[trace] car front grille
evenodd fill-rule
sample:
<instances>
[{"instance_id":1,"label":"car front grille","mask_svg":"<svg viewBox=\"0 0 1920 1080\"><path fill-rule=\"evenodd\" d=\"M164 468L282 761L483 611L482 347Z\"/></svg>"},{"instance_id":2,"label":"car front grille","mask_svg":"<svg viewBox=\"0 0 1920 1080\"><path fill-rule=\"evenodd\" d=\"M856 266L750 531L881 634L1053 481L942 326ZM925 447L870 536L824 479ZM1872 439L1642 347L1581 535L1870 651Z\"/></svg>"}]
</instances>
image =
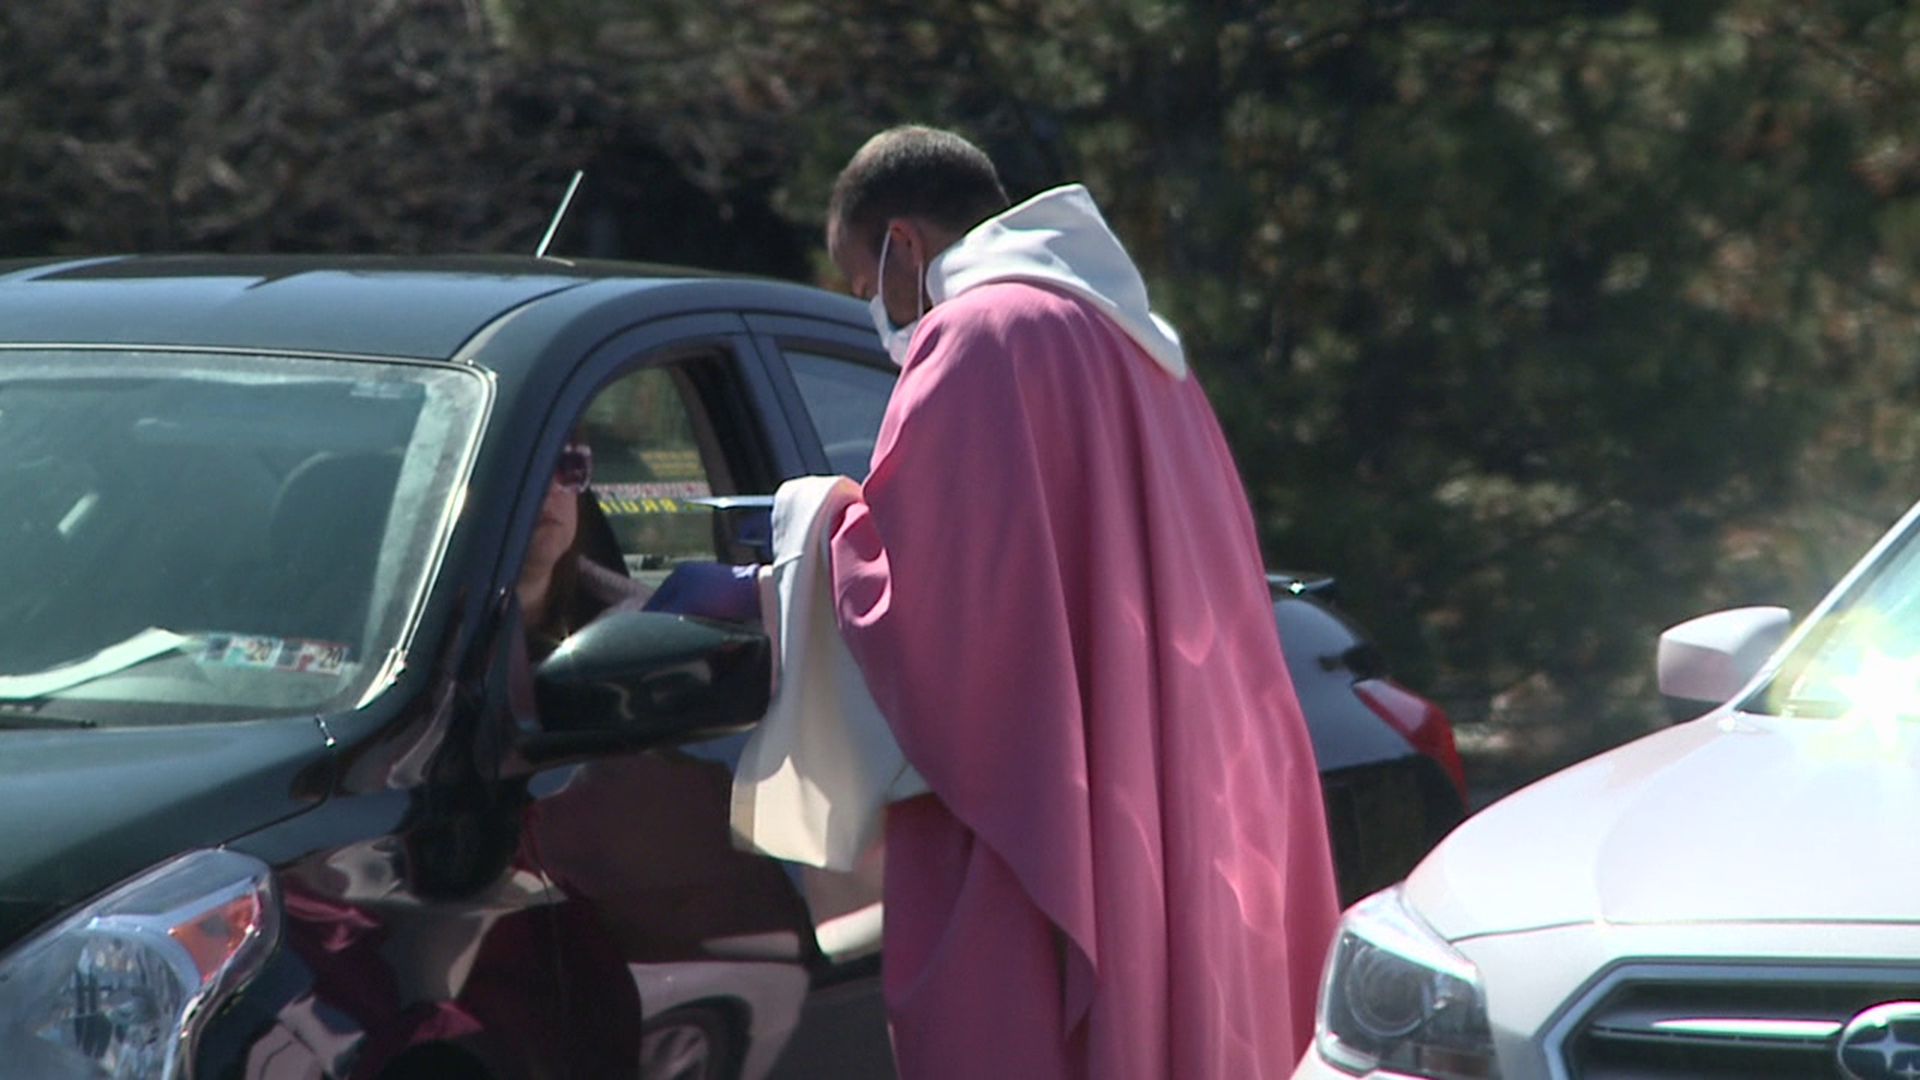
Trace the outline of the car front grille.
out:
<instances>
[{"instance_id":1,"label":"car front grille","mask_svg":"<svg viewBox=\"0 0 1920 1080\"><path fill-rule=\"evenodd\" d=\"M1841 1076L1834 1047L1848 1020L1877 1003L1920 998L1920 969L1850 968L1694 964L1690 965L1644 965L1617 970L1587 993L1557 1028L1560 1074L1572 1080L1737 1080L1832 1080Z\"/></svg>"}]
</instances>

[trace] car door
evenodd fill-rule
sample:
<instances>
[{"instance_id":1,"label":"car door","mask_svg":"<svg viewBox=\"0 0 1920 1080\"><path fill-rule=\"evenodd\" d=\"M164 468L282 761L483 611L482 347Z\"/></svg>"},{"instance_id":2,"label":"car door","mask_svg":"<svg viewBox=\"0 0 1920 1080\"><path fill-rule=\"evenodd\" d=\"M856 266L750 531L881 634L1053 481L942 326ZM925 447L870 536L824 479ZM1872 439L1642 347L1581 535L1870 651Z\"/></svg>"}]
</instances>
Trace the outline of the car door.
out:
<instances>
[{"instance_id":1,"label":"car door","mask_svg":"<svg viewBox=\"0 0 1920 1080\"><path fill-rule=\"evenodd\" d=\"M746 736L738 735L668 750L607 757L535 777L528 819L529 853L566 895L558 920L584 941L608 941L638 997L640 1075L706 1075L887 1077L893 1074L877 984L880 918L878 853L855 873L832 873L741 852L733 846L728 818L732 774ZM736 496L770 496L783 478L835 470L863 476L894 374L867 332L838 321L756 312L742 319L711 315L657 321L617 335L582 364L557 397L533 451L532 481L545 481L545 463L570 439L592 445L593 502L616 567L643 588L656 584L681 560L714 558L721 547L710 502ZM588 945L563 950L605 985L607 968ZM616 1005L607 1022L626 1025L625 1005Z\"/></svg>"},{"instance_id":2,"label":"car door","mask_svg":"<svg viewBox=\"0 0 1920 1080\"><path fill-rule=\"evenodd\" d=\"M571 936L559 951L583 976L576 985L602 987L598 1021L607 1026L639 1031L637 1076L761 1076L783 1047L801 1009L819 954L799 875L781 863L734 848L728 820L732 772L744 735L681 747L599 757L532 776L522 857L539 868L560 894L554 921ZM579 552L602 572L623 577L629 600L643 596L682 561L716 558L713 498L770 492L780 476L805 467L753 345L737 317L701 316L656 321L616 335L583 361L556 397L530 453L529 486L545 486L563 444L590 448L593 474L581 505Z\"/></svg>"}]
</instances>

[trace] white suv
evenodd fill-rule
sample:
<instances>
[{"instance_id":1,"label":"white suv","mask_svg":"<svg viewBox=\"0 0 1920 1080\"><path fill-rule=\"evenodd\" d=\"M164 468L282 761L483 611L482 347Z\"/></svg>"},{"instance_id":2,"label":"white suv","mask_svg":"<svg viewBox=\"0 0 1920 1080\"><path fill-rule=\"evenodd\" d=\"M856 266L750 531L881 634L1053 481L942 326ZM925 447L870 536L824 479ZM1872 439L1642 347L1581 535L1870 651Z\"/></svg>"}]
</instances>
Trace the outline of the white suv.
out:
<instances>
[{"instance_id":1,"label":"white suv","mask_svg":"<svg viewBox=\"0 0 1920 1080\"><path fill-rule=\"evenodd\" d=\"M1916 505L1791 634L1783 608L1747 608L1705 616L1673 628L1660 638L1660 687L1670 701L1694 701L1705 714L1566 769L1504 799L1462 824L1398 886L1363 900L1347 912L1328 963L1313 1043L1295 1079L1351 1076L1595 1080L1637 1078L1920 1078L1920 523Z\"/></svg>"}]
</instances>

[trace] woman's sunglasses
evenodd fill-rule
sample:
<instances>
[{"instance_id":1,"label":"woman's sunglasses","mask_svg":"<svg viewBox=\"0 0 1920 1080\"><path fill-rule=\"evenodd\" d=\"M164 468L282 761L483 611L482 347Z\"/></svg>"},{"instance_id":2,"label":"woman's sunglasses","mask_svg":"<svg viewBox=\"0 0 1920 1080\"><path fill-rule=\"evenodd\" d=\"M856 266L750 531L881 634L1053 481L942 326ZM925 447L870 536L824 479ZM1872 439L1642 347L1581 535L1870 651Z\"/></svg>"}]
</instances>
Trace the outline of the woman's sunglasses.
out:
<instances>
[{"instance_id":1,"label":"woman's sunglasses","mask_svg":"<svg viewBox=\"0 0 1920 1080\"><path fill-rule=\"evenodd\" d=\"M590 483L592 470L592 454L590 448L583 444L568 444L563 446L556 461L553 480L556 485L566 490L577 493L585 490Z\"/></svg>"}]
</instances>

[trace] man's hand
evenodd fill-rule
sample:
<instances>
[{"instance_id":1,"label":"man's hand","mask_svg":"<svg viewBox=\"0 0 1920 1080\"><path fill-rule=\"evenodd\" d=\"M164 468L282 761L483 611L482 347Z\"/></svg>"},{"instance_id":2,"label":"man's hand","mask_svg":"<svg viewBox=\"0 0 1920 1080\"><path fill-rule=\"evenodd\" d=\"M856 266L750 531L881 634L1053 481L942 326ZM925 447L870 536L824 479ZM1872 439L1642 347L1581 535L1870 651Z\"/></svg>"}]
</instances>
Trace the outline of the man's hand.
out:
<instances>
[{"instance_id":1,"label":"man's hand","mask_svg":"<svg viewBox=\"0 0 1920 1080\"><path fill-rule=\"evenodd\" d=\"M707 561L692 561L677 565L645 604L645 610L665 612L738 622L756 621L760 616L757 580L758 566L739 566Z\"/></svg>"}]
</instances>

